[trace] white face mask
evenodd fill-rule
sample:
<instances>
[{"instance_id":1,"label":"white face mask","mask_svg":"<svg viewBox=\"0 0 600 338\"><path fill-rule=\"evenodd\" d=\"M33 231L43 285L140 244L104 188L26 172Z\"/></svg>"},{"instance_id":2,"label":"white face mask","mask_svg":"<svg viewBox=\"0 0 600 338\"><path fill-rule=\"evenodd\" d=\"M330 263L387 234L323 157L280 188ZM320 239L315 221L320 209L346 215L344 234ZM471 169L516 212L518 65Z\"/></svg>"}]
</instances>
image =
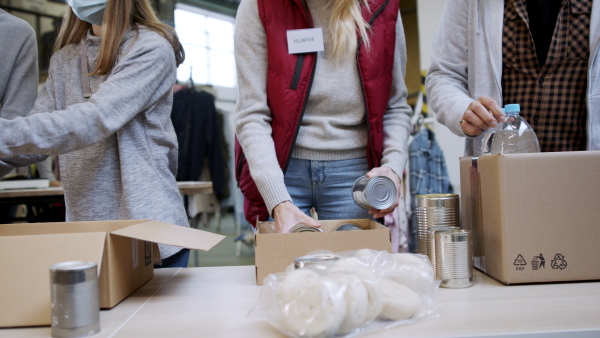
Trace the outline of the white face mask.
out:
<instances>
[{"instance_id":1,"label":"white face mask","mask_svg":"<svg viewBox=\"0 0 600 338\"><path fill-rule=\"evenodd\" d=\"M107 5L108 0L67 0L68 5L71 7L74 13L78 18L82 20L98 26L102 25L104 12Z\"/></svg>"}]
</instances>

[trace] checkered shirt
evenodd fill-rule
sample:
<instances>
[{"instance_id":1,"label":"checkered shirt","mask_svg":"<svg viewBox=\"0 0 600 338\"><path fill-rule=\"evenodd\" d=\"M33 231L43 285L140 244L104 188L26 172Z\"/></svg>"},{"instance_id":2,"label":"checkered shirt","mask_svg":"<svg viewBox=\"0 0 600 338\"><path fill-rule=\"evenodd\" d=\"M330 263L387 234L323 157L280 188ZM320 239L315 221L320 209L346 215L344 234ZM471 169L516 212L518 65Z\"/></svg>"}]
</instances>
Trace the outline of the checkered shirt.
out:
<instances>
[{"instance_id":1,"label":"checkered shirt","mask_svg":"<svg viewBox=\"0 0 600 338\"><path fill-rule=\"evenodd\" d=\"M503 104L517 103L521 105L521 115L531 124L537 135L542 152L585 150L587 141L587 118L586 97L589 51L589 32L592 0L563 0L545 64L541 68L537 58L534 44L529 28L529 21L526 4L526 0L505 0L502 47L503 60L502 86Z\"/></svg>"}]
</instances>

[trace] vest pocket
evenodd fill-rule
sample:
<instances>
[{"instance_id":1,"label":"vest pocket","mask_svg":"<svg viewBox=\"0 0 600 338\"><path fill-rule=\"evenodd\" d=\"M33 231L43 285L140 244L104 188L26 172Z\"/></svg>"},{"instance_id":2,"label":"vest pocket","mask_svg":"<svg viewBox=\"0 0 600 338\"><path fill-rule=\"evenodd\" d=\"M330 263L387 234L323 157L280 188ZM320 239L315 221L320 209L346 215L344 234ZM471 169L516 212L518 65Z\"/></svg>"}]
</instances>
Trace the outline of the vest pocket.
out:
<instances>
[{"instance_id":1,"label":"vest pocket","mask_svg":"<svg viewBox=\"0 0 600 338\"><path fill-rule=\"evenodd\" d=\"M297 89L303 65L304 57L305 59L305 54L299 54L297 60L294 72L294 74L290 88L293 90Z\"/></svg>"}]
</instances>

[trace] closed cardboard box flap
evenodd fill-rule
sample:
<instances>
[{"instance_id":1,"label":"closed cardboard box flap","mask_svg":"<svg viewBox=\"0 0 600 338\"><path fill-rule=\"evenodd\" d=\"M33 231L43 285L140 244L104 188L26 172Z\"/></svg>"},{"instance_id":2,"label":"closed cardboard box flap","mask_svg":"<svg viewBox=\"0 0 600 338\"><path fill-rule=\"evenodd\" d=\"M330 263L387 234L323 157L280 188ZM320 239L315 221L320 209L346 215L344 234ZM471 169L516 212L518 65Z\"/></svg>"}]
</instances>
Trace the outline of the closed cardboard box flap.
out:
<instances>
[{"instance_id":1,"label":"closed cardboard box flap","mask_svg":"<svg viewBox=\"0 0 600 338\"><path fill-rule=\"evenodd\" d=\"M0 304L39 304L39 306L0 306L0 327L9 326L42 325L47 324L50 317L50 279L49 266L60 262L77 260L92 261L98 263L98 271L100 271L106 235L105 232L56 234L23 236L0 236L0 245L3 257L0 261L0 291Z\"/></svg>"},{"instance_id":2,"label":"closed cardboard box flap","mask_svg":"<svg viewBox=\"0 0 600 338\"><path fill-rule=\"evenodd\" d=\"M225 238L225 236L195 229L175 225L156 221L145 221L145 222L133 225L111 232L111 234L157 243L205 251L209 250Z\"/></svg>"}]
</instances>

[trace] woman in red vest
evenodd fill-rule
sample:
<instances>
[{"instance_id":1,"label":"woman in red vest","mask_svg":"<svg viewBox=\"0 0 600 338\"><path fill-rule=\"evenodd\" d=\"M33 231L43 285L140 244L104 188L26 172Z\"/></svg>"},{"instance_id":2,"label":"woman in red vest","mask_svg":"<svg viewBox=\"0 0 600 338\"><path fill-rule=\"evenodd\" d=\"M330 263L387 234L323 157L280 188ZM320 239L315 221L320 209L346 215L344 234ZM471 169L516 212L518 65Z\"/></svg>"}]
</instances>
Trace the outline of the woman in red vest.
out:
<instances>
[{"instance_id":1,"label":"woman in red vest","mask_svg":"<svg viewBox=\"0 0 600 338\"><path fill-rule=\"evenodd\" d=\"M265 220L271 215L279 232L288 232L299 222L318 227L319 223L308 216L311 208L315 208L320 220L368 218L370 214L379 219L397 207L400 194L400 177L406 162L411 110L406 101L407 91L404 81L406 54L405 38L399 12L399 0L331 0L243 0L239 6L235 34L235 54L237 66L239 91L235 116L236 130L236 178L245 198L245 217L251 224ZM366 210L359 207L352 199L352 185L362 175L372 176L386 175L396 183L398 195L393 206L385 210Z\"/></svg>"}]
</instances>

